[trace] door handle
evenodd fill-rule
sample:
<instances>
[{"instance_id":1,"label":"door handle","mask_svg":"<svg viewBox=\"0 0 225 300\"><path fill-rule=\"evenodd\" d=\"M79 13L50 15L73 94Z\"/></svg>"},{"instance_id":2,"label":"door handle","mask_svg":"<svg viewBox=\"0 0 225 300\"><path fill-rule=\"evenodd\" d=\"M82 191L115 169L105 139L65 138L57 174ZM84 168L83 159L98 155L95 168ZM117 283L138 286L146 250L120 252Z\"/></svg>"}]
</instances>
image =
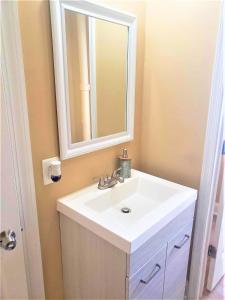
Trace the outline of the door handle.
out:
<instances>
[{"instance_id":1,"label":"door handle","mask_svg":"<svg viewBox=\"0 0 225 300\"><path fill-rule=\"evenodd\" d=\"M161 269L161 266L158 264L156 264L153 270L149 276L150 277L146 280L141 279L140 282L144 284L148 284L157 274Z\"/></svg>"},{"instance_id":2,"label":"door handle","mask_svg":"<svg viewBox=\"0 0 225 300\"><path fill-rule=\"evenodd\" d=\"M176 249L181 249L188 240L189 240L190 236L186 234L185 235L182 241L178 244L174 246Z\"/></svg>"},{"instance_id":3,"label":"door handle","mask_svg":"<svg viewBox=\"0 0 225 300\"><path fill-rule=\"evenodd\" d=\"M0 247L4 249L5 250L9 251L14 249L16 246L16 235L14 231L9 229L8 231L2 231L0 234Z\"/></svg>"}]
</instances>

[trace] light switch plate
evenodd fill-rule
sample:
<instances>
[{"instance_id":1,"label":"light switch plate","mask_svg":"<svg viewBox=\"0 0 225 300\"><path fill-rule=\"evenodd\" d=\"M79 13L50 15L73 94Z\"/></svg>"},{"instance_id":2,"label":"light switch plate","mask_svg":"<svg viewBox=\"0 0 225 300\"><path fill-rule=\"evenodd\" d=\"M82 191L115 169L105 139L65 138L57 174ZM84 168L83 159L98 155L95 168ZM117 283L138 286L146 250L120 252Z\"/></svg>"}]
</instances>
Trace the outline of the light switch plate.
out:
<instances>
[{"instance_id":1,"label":"light switch plate","mask_svg":"<svg viewBox=\"0 0 225 300\"><path fill-rule=\"evenodd\" d=\"M57 157L53 157L48 159L42 160L42 164L43 176L44 185L47 185L53 183L53 181L52 181L50 176L49 175L49 166L50 166L52 161L59 160L59 158Z\"/></svg>"}]
</instances>

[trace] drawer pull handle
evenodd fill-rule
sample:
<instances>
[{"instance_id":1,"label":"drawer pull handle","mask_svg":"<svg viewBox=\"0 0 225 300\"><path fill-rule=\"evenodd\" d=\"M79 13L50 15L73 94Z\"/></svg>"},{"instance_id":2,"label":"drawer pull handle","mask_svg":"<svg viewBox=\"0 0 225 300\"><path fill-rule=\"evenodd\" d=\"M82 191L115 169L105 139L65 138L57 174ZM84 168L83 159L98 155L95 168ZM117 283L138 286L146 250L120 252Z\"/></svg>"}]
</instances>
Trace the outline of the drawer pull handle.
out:
<instances>
[{"instance_id":1,"label":"drawer pull handle","mask_svg":"<svg viewBox=\"0 0 225 300\"><path fill-rule=\"evenodd\" d=\"M186 234L185 234L184 238L180 243L180 244L173 246L177 249L181 249L188 240L189 240L190 236Z\"/></svg>"},{"instance_id":2,"label":"drawer pull handle","mask_svg":"<svg viewBox=\"0 0 225 300\"><path fill-rule=\"evenodd\" d=\"M156 264L148 279L146 280L142 280L141 278L140 282L144 284L148 284L157 274L161 269L161 266L158 264Z\"/></svg>"}]
</instances>

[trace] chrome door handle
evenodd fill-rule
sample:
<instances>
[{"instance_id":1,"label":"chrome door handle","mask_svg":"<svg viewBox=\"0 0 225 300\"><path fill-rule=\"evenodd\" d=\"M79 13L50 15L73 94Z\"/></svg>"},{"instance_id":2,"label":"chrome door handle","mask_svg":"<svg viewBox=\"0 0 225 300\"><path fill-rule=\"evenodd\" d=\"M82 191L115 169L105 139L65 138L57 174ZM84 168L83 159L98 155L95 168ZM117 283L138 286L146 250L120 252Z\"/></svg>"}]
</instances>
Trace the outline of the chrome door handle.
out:
<instances>
[{"instance_id":1,"label":"chrome door handle","mask_svg":"<svg viewBox=\"0 0 225 300\"><path fill-rule=\"evenodd\" d=\"M183 239L180 243L180 244L173 246L177 249L181 249L188 240L189 240L190 236L186 234L185 235Z\"/></svg>"},{"instance_id":2,"label":"chrome door handle","mask_svg":"<svg viewBox=\"0 0 225 300\"><path fill-rule=\"evenodd\" d=\"M2 231L0 234L0 247L4 249L5 250L9 250L7 251L13 250L16 246L16 235L14 231L13 230L9 230L7 231Z\"/></svg>"},{"instance_id":3,"label":"chrome door handle","mask_svg":"<svg viewBox=\"0 0 225 300\"><path fill-rule=\"evenodd\" d=\"M157 274L161 269L161 266L158 264L156 264L153 270L149 276L150 277L146 280L141 279L140 282L144 284L148 284Z\"/></svg>"}]
</instances>

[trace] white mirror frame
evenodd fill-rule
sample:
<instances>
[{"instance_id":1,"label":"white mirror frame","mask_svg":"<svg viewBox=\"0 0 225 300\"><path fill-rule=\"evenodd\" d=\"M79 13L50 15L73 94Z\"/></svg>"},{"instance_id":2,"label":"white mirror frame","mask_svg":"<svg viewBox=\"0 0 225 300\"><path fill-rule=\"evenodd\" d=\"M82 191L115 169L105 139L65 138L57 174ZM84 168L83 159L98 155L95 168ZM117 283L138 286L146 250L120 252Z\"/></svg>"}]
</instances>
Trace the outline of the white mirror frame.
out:
<instances>
[{"instance_id":1,"label":"white mirror frame","mask_svg":"<svg viewBox=\"0 0 225 300\"><path fill-rule=\"evenodd\" d=\"M51 0L50 3L53 45L54 61L57 108L58 123L60 150L60 158L63 160L112 146L133 140L134 122L135 90L136 49L136 16L116 10L109 7L100 5L91 1ZM75 143L72 143L70 125L69 98L68 94L67 73L66 55L65 34L64 17L65 19L65 9L73 11L87 15L120 24L128 27L128 51L127 72L127 76L126 123L126 131L98 138L92 140Z\"/></svg>"}]
</instances>

